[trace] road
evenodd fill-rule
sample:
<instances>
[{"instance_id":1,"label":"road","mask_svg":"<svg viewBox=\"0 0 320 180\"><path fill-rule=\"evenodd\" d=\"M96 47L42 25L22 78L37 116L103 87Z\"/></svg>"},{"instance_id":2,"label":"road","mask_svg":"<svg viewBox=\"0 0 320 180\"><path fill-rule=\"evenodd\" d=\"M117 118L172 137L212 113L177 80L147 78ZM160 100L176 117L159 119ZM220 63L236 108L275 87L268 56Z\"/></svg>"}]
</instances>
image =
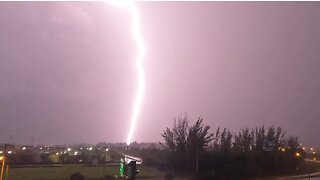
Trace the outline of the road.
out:
<instances>
[{"instance_id":1,"label":"road","mask_svg":"<svg viewBox=\"0 0 320 180\"><path fill-rule=\"evenodd\" d=\"M289 176L277 178L277 179L281 180L279 179L284 180L296 179L303 180L320 180L320 169L319 171L314 173L308 174L297 175L293 176ZM315 160L305 159L305 161L315 163L319 163L320 165L320 161L319 160Z\"/></svg>"}]
</instances>

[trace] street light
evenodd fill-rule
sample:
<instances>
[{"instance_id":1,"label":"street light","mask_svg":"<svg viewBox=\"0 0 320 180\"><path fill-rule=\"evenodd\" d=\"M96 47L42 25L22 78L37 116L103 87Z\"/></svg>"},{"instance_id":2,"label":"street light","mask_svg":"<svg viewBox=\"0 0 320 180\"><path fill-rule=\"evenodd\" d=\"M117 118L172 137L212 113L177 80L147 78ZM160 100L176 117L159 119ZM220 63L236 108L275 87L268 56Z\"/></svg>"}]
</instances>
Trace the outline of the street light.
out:
<instances>
[{"instance_id":1,"label":"street light","mask_svg":"<svg viewBox=\"0 0 320 180\"><path fill-rule=\"evenodd\" d=\"M300 157L302 155L298 152L295 153L296 157Z\"/></svg>"},{"instance_id":2,"label":"street light","mask_svg":"<svg viewBox=\"0 0 320 180\"><path fill-rule=\"evenodd\" d=\"M4 155L0 156L0 161L2 161L2 165L1 170L0 180L2 180L3 179L4 169L6 157L5 154L7 148L7 144L5 144L4 147L4 152L3 150ZM6 180L8 176L8 172L9 168L7 164L7 169L6 178ZM8 154L11 154L12 152L13 151L8 151Z\"/></svg>"},{"instance_id":3,"label":"street light","mask_svg":"<svg viewBox=\"0 0 320 180\"><path fill-rule=\"evenodd\" d=\"M0 160L2 161L1 173L0 178L2 180L3 178L3 174L5 162L5 156L0 156Z\"/></svg>"}]
</instances>

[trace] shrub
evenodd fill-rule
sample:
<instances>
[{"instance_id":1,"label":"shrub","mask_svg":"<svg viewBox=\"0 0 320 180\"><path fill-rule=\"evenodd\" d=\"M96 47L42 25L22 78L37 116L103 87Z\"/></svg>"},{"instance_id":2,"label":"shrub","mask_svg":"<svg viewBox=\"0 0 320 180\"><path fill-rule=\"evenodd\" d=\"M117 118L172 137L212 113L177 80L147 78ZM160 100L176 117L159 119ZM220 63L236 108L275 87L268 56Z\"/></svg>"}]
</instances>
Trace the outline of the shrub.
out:
<instances>
[{"instance_id":1,"label":"shrub","mask_svg":"<svg viewBox=\"0 0 320 180\"><path fill-rule=\"evenodd\" d=\"M79 173L75 172L77 173L75 173L70 176L70 180L84 180L85 179L84 176Z\"/></svg>"}]
</instances>

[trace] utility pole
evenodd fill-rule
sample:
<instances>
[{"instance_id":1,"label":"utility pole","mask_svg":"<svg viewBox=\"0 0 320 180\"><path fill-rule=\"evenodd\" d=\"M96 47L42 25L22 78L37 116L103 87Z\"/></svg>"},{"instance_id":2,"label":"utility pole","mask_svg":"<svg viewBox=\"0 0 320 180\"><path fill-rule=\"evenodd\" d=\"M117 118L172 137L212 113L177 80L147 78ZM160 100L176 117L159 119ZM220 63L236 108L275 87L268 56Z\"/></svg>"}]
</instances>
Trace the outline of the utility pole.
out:
<instances>
[{"instance_id":1,"label":"utility pole","mask_svg":"<svg viewBox=\"0 0 320 180\"><path fill-rule=\"evenodd\" d=\"M10 134L10 139L9 143L12 144L13 144L13 136L14 135Z\"/></svg>"},{"instance_id":2,"label":"utility pole","mask_svg":"<svg viewBox=\"0 0 320 180\"><path fill-rule=\"evenodd\" d=\"M199 169L199 161L198 163L199 159L199 156L198 158L199 154L199 148L197 144L196 143L195 152L195 166L193 166L193 169L195 167L195 172L198 173Z\"/></svg>"},{"instance_id":3,"label":"utility pole","mask_svg":"<svg viewBox=\"0 0 320 180\"><path fill-rule=\"evenodd\" d=\"M5 180L9 179L8 178L9 169L9 165L7 165L6 168L6 176Z\"/></svg>"},{"instance_id":4,"label":"utility pole","mask_svg":"<svg viewBox=\"0 0 320 180\"><path fill-rule=\"evenodd\" d=\"M31 146L34 146L34 137L31 137Z\"/></svg>"}]
</instances>

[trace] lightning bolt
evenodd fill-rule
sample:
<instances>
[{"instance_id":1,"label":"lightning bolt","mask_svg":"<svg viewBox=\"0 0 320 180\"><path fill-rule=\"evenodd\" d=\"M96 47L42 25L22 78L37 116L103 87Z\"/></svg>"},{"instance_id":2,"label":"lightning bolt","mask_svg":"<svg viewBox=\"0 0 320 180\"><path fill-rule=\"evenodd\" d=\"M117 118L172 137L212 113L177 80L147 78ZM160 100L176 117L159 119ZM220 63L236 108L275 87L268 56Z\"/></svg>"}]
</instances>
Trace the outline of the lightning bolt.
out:
<instances>
[{"instance_id":1,"label":"lightning bolt","mask_svg":"<svg viewBox=\"0 0 320 180\"><path fill-rule=\"evenodd\" d=\"M140 29L140 19L138 10L134 3L135 2L130 1L120 0L116 0L112 1L108 1L115 5L127 8L130 12L132 17L132 22L131 26L132 30L132 35L137 47L138 51L137 57L135 59L135 64L137 72L138 80L138 86L135 101L134 100L133 112L130 123L130 127L129 132L127 139L127 145L130 145L134 132L136 128L136 124L139 116L141 106L143 98L145 82L144 81L144 77L143 60L145 53L145 49Z\"/></svg>"}]
</instances>

